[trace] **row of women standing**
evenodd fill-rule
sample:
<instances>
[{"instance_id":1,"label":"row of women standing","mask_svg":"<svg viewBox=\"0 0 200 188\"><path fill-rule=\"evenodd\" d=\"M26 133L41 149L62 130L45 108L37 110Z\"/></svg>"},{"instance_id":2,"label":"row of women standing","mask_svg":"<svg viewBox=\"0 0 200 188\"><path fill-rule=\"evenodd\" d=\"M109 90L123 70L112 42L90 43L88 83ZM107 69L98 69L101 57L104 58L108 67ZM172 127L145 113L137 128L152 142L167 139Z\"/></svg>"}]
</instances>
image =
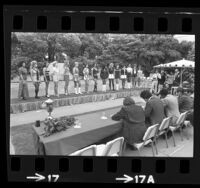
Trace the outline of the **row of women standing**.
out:
<instances>
[{"instance_id":1,"label":"row of women standing","mask_svg":"<svg viewBox=\"0 0 200 188\"><path fill-rule=\"evenodd\" d=\"M90 72L88 65L84 66L83 73L84 77L83 77L85 84L85 93L89 93L90 80L93 80L94 84L93 92L97 92L98 80L99 74L102 81L102 91L106 93L107 87L107 79L109 82L109 90L120 90L120 79L122 84L122 89L125 89L125 85L127 80L127 88L130 89L132 84L136 86L139 81L136 70L137 69L131 68L131 65L120 67L118 64L115 68L113 63L110 63L109 66L103 66L100 71L95 63ZM49 98L49 84L52 80L54 84L54 95L59 97L58 89L60 72L59 74L58 62L56 60L52 63L53 67L50 69L50 65L47 61L43 69L43 73L45 85L45 96ZM28 72L26 68L26 64L24 62L19 69L20 84L19 82L19 98L24 99L28 98L29 96L27 81ZM38 95L39 90L41 81L40 73L36 61L32 61L30 67L30 76L35 89L35 98L39 98ZM82 77L80 75L79 63L75 61L75 65L72 70L72 74L74 83L74 90L75 94L82 94L81 87L81 81ZM67 95L69 94L69 88L70 74L69 62L66 57L64 64L64 94ZM91 71L91 76L89 75Z\"/></svg>"}]
</instances>

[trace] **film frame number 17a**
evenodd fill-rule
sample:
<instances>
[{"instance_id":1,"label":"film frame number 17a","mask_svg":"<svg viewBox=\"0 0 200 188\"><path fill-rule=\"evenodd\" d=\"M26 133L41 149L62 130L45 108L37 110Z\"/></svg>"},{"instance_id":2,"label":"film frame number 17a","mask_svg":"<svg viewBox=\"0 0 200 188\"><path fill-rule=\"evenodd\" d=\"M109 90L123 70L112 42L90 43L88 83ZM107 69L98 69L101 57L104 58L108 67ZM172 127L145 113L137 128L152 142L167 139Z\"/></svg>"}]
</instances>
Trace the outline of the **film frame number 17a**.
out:
<instances>
[{"instance_id":1,"label":"film frame number 17a","mask_svg":"<svg viewBox=\"0 0 200 188\"><path fill-rule=\"evenodd\" d=\"M125 183L164 183L199 184L200 146L198 107L199 89L198 85L200 64L200 40L199 9L153 7L149 8L141 7L87 7L19 6L9 6L4 6L4 54L5 76L5 92L7 172L9 182L80 182Z\"/></svg>"}]
</instances>

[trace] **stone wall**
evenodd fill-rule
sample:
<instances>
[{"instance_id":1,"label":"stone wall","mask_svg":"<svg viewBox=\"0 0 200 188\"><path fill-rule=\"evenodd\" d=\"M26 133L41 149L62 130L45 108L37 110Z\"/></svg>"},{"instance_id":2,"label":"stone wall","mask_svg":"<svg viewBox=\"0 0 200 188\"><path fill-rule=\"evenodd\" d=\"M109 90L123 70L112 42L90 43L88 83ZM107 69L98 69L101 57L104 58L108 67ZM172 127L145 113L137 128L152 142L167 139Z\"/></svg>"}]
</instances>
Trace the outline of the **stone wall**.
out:
<instances>
[{"instance_id":1,"label":"stone wall","mask_svg":"<svg viewBox=\"0 0 200 188\"><path fill-rule=\"evenodd\" d=\"M139 96L140 92L147 88L137 88L135 89L127 90L111 92L101 93L97 93L87 94L72 96L67 96L63 98L59 98L53 99L54 103L54 107L67 106L76 104L80 104L92 102L98 102L112 99L123 98L129 96ZM10 104L10 113L14 113L14 114L18 113L22 113L28 111L35 111L41 109L42 109L42 103L45 101L41 100L37 100L39 101L35 101L29 102L30 101L20 103L16 103Z\"/></svg>"}]
</instances>

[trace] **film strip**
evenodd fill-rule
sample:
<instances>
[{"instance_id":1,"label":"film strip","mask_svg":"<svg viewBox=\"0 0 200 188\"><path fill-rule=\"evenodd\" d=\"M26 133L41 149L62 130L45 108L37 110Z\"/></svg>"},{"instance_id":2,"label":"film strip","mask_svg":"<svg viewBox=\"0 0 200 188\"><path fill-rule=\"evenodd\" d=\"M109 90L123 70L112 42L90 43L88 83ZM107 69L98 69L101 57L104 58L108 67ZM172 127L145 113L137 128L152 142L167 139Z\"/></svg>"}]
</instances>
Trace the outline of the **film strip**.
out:
<instances>
[{"instance_id":1,"label":"film strip","mask_svg":"<svg viewBox=\"0 0 200 188\"><path fill-rule=\"evenodd\" d=\"M167 183L196 184L200 183L199 177L200 149L199 145L200 141L199 136L200 129L198 125L200 124L198 114L199 102L198 104L199 92L198 82L199 78L200 44L200 37L199 14L200 10L196 9L172 8L143 8L129 7L125 8L87 7L82 8L78 7L47 7L37 6L33 7L27 6L4 6L4 25L5 71L6 89L4 96L10 96L10 71L11 53L10 49L11 41L11 32L39 32L62 33L86 33L147 34L174 34L195 35L195 86L194 119L194 140L193 157L174 157L174 158L160 157L83 157L63 156L9 155L9 144L7 144L7 166L8 182L27 182L91 182L114 183ZM9 123L10 115L10 108L7 104L6 109L6 129L7 143L9 143L10 127ZM10 98L7 97L5 101L10 105Z\"/></svg>"}]
</instances>

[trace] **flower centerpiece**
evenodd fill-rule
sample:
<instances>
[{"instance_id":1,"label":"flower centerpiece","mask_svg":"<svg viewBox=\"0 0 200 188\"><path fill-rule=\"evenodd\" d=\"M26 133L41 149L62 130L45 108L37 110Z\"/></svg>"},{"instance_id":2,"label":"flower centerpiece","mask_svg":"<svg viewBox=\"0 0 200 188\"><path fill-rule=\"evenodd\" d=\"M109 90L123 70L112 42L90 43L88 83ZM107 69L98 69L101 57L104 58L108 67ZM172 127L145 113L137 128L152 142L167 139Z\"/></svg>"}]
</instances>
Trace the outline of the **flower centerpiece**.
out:
<instances>
[{"instance_id":1,"label":"flower centerpiece","mask_svg":"<svg viewBox=\"0 0 200 188\"><path fill-rule=\"evenodd\" d=\"M75 126L76 119L73 117L63 117L59 118L46 118L44 122L45 126L44 130L45 132L44 137L46 137L58 132L64 131L69 128L73 126L74 124Z\"/></svg>"}]
</instances>

